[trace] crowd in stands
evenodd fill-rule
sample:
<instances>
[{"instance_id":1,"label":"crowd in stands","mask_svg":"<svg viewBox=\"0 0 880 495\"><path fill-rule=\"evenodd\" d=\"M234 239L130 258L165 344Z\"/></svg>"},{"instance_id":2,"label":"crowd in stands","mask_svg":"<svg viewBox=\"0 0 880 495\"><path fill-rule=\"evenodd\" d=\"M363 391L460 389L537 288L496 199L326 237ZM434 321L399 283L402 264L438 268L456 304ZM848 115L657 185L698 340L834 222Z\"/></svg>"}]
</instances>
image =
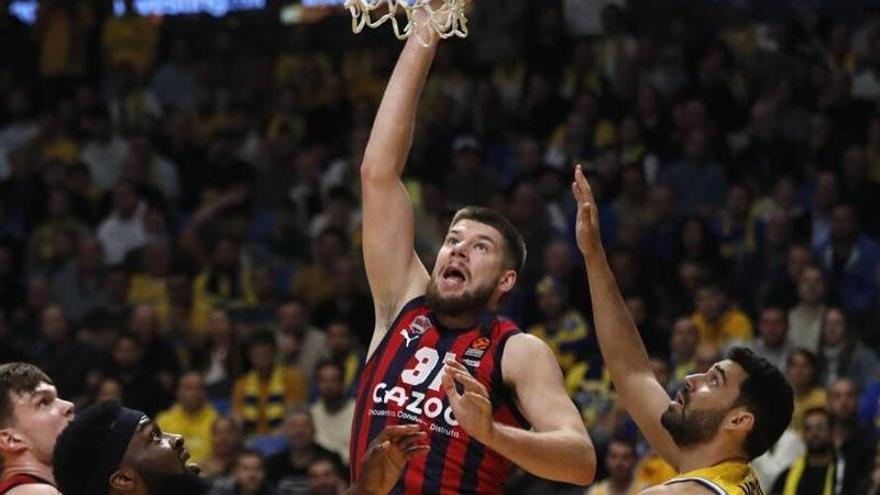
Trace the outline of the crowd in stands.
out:
<instances>
[{"instance_id":1,"label":"crowd in stands","mask_svg":"<svg viewBox=\"0 0 880 495\"><path fill-rule=\"evenodd\" d=\"M880 9L842 20L806 2L793 2L783 20L761 19L745 1L713 2L726 21L712 24L689 9L671 9L647 23L626 0L478 0L470 12L470 38L442 43L424 92L406 182L416 213L416 249L429 268L455 209L468 204L488 205L507 215L528 241L529 259L501 313L547 342L558 356L567 386L604 461L592 494L629 493L672 477L672 469L650 451L617 400L594 338L585 273L574 242L574 206L569 186L573 165L582 163L596 192L610 263L660 379L673 394L687 374L703 371L733 345L748 345L787 373L796 394L795 416L781 442L755 463L767 493L880 493L880 455L875 457L880 408ZM384 31L351 36L344 12L314 25L273 27L265 33L228 19L140 17L128 0L124 16L110 16L109 2L41 1L35 25L25 25L7 12L9 0L0 2L0 362L23 360L38 364L78 406L112 398L156 416L163 429L182 433L205 474L218 479L215 494L334 494L347 478L348 432L354 410L351 397L373 328L372 306L360 257L359 165L376 108L401 44ZM510 493L580 493L520 474Z\"/></svg>"}]
</instances>

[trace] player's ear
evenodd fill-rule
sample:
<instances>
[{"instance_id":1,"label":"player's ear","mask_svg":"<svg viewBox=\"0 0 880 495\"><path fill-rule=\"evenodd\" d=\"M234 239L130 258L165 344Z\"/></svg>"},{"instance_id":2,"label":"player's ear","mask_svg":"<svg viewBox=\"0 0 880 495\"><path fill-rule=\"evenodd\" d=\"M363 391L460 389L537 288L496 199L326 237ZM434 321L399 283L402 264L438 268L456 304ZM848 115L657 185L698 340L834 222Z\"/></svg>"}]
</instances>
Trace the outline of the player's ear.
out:
<instances>
[{"instance_id":1,"label":"player's ear","mask_svg":"<svg viewBox=\"0 0 880 495\"><path fill-rule=\"evenodd\" d=\"M125 466L120 468L111 475L109 481L110 487L115 491L119 493L134 493L136 485L135 472L129 467Z\"/></svg>"},{"instance_id":2,"label":"player's ear","mask_svg":"<svg viewBox=\"0 0 880 495\"><path fill-rule=\"evenodd\" d=\"M498 287L501 292L506 293L511 291L515 285L517 279L517 275L516 271L512 270L505 270L502 274L499 283Z\"/></svg>"},{"instance_id":3,"label":"player's ear","mask_svg":"<svg viewBox=\"0 0 880 495\"><path fill-rule=\"evenodd\" d=\"M26 444L23 438L14 430L10 428L0 429L0 451L7 452L17 452L26 448Z\"/></svg>"},{"instance_id":4,"label":"player's ear","mask_svg":"<svg viewBox=\"0 0 880 495\"><path fill-rule=\"evenodd\" d=\"M754 426L755 419L754 414L744 408L735 408L728 417L725 425L727 429L747 432L751 431Z\"/></svg>"}]
</instances>

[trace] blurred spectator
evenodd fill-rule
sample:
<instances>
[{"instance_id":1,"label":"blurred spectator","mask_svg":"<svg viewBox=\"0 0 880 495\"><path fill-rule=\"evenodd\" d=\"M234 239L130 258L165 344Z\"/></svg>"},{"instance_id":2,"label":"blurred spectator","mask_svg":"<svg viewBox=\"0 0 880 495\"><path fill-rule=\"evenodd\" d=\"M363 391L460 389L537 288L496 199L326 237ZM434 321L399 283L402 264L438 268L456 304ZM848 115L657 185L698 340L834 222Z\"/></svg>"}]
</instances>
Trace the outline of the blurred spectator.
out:
<instances>
[{"instance_id":1,"label":"blurred spectator","mask_svg":"<svg viewBox=\"0 0 880 495\"><path fill-rule=\"evenodd\" d=\"M789 325L789 339L794 347L798 347L817 352L818 348L822 325L827 308L826 303L826 287L822 271L814 266L809 266L802 271L798 285L798 304L790 310L788 315Z\"/></svg>"},{"instance_id":2,"label":"blurred spectator","mask_svg":"<svg viewBox=\"0 0 880 495\"><path fill-rule=\"evenodd\" d=\"M766 359L779 369L785 371L788 355L793 347L788 338L789 327L785 312L781 307L764 307L760 312L758 325L759 336L752 340L750 346L755 354Z\"/></svg>"},{"instance_id":3,"label":"blurred spectator","mask_svg":"<svg viewBox=\"0 0 880 495\"><path fill-rule=\"evenodd\" d=\"M647 484L640 483L635 477L635 470L638 458L635 442L630 439L621 437L614 437L606 449L605 462L608 476L606 480L595 484L585 491L585 495L606 495L617 494L634 495L647 488Z\"/></svg>"},{"instance_id":4,"label":"blurred spectator","mask_svg":"<svg viewBox=\"0 0 880 495\"><path fill-rule=\"evenodd\" d=\"M123 165L130 152L130 147L128 141L115 132L109 114L103 109L97 109L83 118L84 130L89 134L89 140L84 143L80 158L87 166L92 180L101 191L109 191L119 180Z\"/></svg>"},{"instance_id":5,"label":"blurred spectator","mask_svg":"<svg viewBox=\"0 0 880 495\"><path fill-rule=\"evenodd\" d=\"M143 411L153 418L158 412L167 408L171 404L170 394L156 376L145 366L143 345L135 334L129 333L122 333L116 339L113 347L112 360L105 373L118 379L122 385L123 399L123 404L128 407Z\"/></svg>"},{"instance_id":6,"label":"blurred spectator","mask_svg":"<svg viewBox=\"0 0 880 495\"><path fill-rule=\"evenodd\" d=\"M37 118L27 91L23 88L16 88L6 96L5 105L5 124L0 129L0 179L8 179L13 170L13 164L8 161L8 154L24 147L40 135L42 126ZM8 14L5 10L2 14Z\"/></svg>"},{"instance_id":7,"label":"blurred spectator","mask_svg":"<svg viewBox=\"0 0 880 495\"><path fill-rule=\"evenodd\" d=\"M366 359L363 348L359 347L348 323L342 320L331 320L326 329L326 340L328 359L341 364L344 370L344 388L348 393L352 393Z\"/></svg>"},{"instance_id":8,"label":"blurred spectator","mask_svg":"<svg viewBox=\"0 0 880 495\"><path fill-rule=\"evenodd\" d=\"M841 377L851 378L859 388L864 388L869 383L877 378L878 362L877 356L860 342L844 312L839 308L832 307L825 313L820 338L819 348L820 356L824 362L824 371L822 380L823 384L830 384Z\"/></svg>"},{"instance_id":9,"label":"blurred spectator","mask_svg":"<svg viewBox=\"0 0 880 495\"><path fill-rule=\"evenodd\" d=\"M159 241L152 241L143 246L140 252L140 269L130 277L129 302L134 305L141 304L150 304L155 308L164 325L167 321L169 310L169 300L168 279L171 267L171 249L166 243Z\"/></svg>"},{"instance_id":10,"label":"blurred spectator","mask_svg":"<svg viewBox=\"0 0 880 495\"><path fill-rule=\"evenodd\" d=\"M345 464L348 464L350 437L355 408L355 402L346 391L344 379L344 367L336 361L322 361L317 367L315 379L317 384L318 400L311 406L310 410L315 428L315 442L324 448L338 454Z\"/></svg>"},{"instance_id":11,"label":"blurred spectator","mask_svg":"<svg viewBox=\"0 0 880 495\"><path fill-rule=\"evenodd\" d=\"M297 271L291 282L291 291L293 295L304 299L311 309L322 301L334 295L333 271L335 260L349 251L349 240L345 233L333 227L329 227L313 238L311 250L311 262Z\"/></svg>"},{"instance_id":12,"label":"blurred spectator","mask_svg":"<svg viewBox=\"0 0 880 495\"><path fill-rule=\"evenodd\" d=\"M211 457L212 435L212 429L218 416L217 412L207 400L204 382L201 376L195 372L188 372L181 376L177 386L177 399L170 409L162 412L157 416L156 421L163 431L174 432L184 437L192 462L200 465Z\"/></svg>"},{"instance_id":13,"label":"blurred spectator","mask_svg":"<svg viewBox=\"0 0 880 495\"><path fill-rule=\"evenodd\" d=\"M859 495L877 495L880 491L880 446L878 446L874 456L873 465L870 474L863 479L859 484L857 491L855 493Z\"/></svg>"},{"instance_id":14,"label":"blurred spectator","mask_svg":"<svg viewBox=\"0 0 880 495\"><path fill-rule=\"evenodd\" d=\"M304 495L309 493L308 468L316 460L320 458L329 458L338 466L342 462L338 455L322 447L315 442L315 428L310 413L304 409L295 409L285 417L283 430L289 442L289 448L284 451L269 458L266 463L267 477L271 483L276 484L280 495Z\"/></svg>"},{"instance_id":15,"label":"blurred spectator","mask_svg":"<svg viewBox=\"0 0 880 495\"><path fill-rule=\"evenodd\" d=\"M447 176L444 189L446 201L454 207L462 207L468 205L484 203L499 182L490 172L482 162L482 146L475 137L463 135L458 137L453 141L452 150L452 163Z\"/></svg>"},{"instance_id":16,"label":"blurred spectator","mask_svg":"<svg viewBox=\"0 0 880 495\"><path fill-rule=\"evenodd\" d=\"M660 179L661 183L669 185L675 192L678 199L677 203L680 212L686 214L695 214L710 215L722 206L726 188L726 178L723 170L711 155L709 149L709 138L705 129L696 128L687 133L684 151L681 159L671 164L661 175Z\"/></svg>"},{"instance_id":17,"label":"blurred spectator","mask_svg":"<svg viewBox=\"0 0 880 495\"><path fill-rule=\"evenodd\" d=\"M794 393L794 407L791 425L794 430L799 433L803 433L804 412L811 408L826 407L827 403L827 396L825 391L819 384L819 376L820 372L819 361L816 355L804 349L795 349L789 353L786 370L786 374Z\"/></svg>"},{"instance_id":18,"label":"blurred spectator","mask_svg":"<svg viewBox=\"0 0 880 495\"><path fill-rule=\"evenodd\" d=\"M798 458L790 468L781 473L774 484L770 493L774 495L781 495L791 493L798 495L822 494L827 490L837 494L841 475L837 469L836 457L831 436L831 418L827 410L820 408L812 408L805 411L803 436L806 447L806 454L802 457Z\"/></svg>"},{"instance_id":19,"label":"blurred spectator","mask_svg":"<svg viewBox=\"0 0 880 495\"><path fill-rule=\"evenodd\" d=\"M105 275L102 248L100 243L95 238L83 238L79 241L76 258L67 263L52 279L53 292L66 315L74 322L80 322L91 311L99 309L107 304L107 299L105 291Z\"/></svg>"},{"instance_id":20,"label":"blurred spectator","mask_svg":"<svg viewBox=\"0 0 880 495\"><path fill-rule=\"evenodd\" d=\"M137 336L143 351L142 366L145 372L157 377L168 392L169 396L173 394L175 380L180 373L180 361L173 342L166 336L161 334L161 324L156 308L148 304L139 304L133 308L129 322L129 329Z\"/></svg>"},{"instance_id":21,"label":"blurred spectator","mask_svg":"<svg viewBox=\"0 0 880 495\"><path fill-rule=\"evenodd\" d=\"M856 312L864 311L877 299L877 274L880 263L880 246L872 239L862 234L854 205L841 204L835 207L832 214L831 233L827 242L817 247L817 253L823 268L828 275L830 282L839 296L844 309Z\"/></svg>"},{"instance_id":22,"label":"blurred spectator","mask_svg":"<svg viewBox=\"0 0 880 495\"><path fill-rule=\"evenodd\" d=\"M29 273L40 273L52 275L74 256L77 240L87 234L88 230L82 222L74 216L70 195L65 189L57 188L50 191L48 198L48 216L33 232L27 242L28 262Z\"/></svg>"},{"instance_id":23,"label":"blurred spectator","mask_svg":"<svg viewBox=\"0 0 880 495\"><path fill-rule=\"evenodd\" d=\"M697 347L700 341L699 336L699 332L691 318L682 316L674 322L672 334L670 338L671 361L673 370L672 377L675 383L681 383L686 376L694 372L696 365L695 363Z\"/></svg>"},{"instance_id":24,"label":"blurred spectator","mask_svg":"<svg viewBox=\"0 0 880 495\"><path fill-rule=\"evenodd\" d=\"M561 283L546 275L538 283L535 288L535 292L541 319L536 325L529 327L527 331L546 342L555 353L564 374L585 359L588 349L588 337L590 333L584 318L578 311L568 306L568 295Z\"/></svg>"},{"instance_id":25,"label":"blurred spectator","mask_svg":"<svg viewBox=\"0 0 880 495\"><path fill-rule=\"evenodd\" d=\"M333 269L334 295L318 303L313 312L315 326L325 328L330 320L337 319L342 319L347 322L361 344L368 345L372 334L374 320L372 302L360 283L364 278L357 264L351 256L342 256L335 261Z\"/></svg>"},{"instance_id":26,"label":"blurred spectator","mask_svg":"<svg viewBox=\"0 0 880 495\"><path fill-rule=\"evenodd\" d=\"M41 318L41 325L42 343L33 357L35 364L47 373L51 373L59 394L76 403L80 403L84 399L87 388L97 378L98 355L91 347L78 341L71 329L62 308L56 305L50 305L43 310Z\"/></svg>"},{"instance_id":27,"label":"blurred spectator","mask_svg":"<svg viewBox=\"0 0 880 495\"><path fill-rule=\"evenodd\" d=\"M221 478L229 475L233 469L236 457L241 448L241 430L239 425L234 419L224 416L218 416L211 427L211 437L212 441L210 450L211 454L209 458L205 460L201 466L201 474L209 478Z\"/></svg>"},{"instance_id":28,"label":"blurred spectator","mask_svg":"<svg viewBox=\"0 0 880 495\"><path fill-rule=\"evenodd\" d=\"M781 473L787 469L799 458L805 454L806 447L800 434L791 428L787 428L774 445L763 454L751 462L752 467L762 487L767 487L767 493Z\"/></svg>"},{"instance_id":29,"label":"blurred spectator","mask_svg":"<svg viewBox=\"0 0 880 495\"><path fill-rule=\"evenodd\" d=\"M285 411L290 407L304 402L306 398L306 382L303 374L298 368L276 363L277 345L274 335L270 331L260 330L253 335L247 345L247 355L253 369L235 381L232 397L232 411L234 416L242 421L244 435L264 434L281 426Z\"/></svg>"},{"instance_id":30,"label":"blurred spectator","mask_svg":"<svg viewBox=\"0 0 880 495\"><path fill-rule=\"evenodd\" d=\"M264 460L258 452L246 449L238 452L231 477L215 482L209 493L211 495L276 495L276 491L272 489L266 481L266 472Z\"/></svg>"},{"instance_id":31,"label":"blurred spectator","mask_svg":"<svg viewBox=\"0 0 880 495\"><path fill-rule=\"evenodd\" d=\"M250 273L250 265L242 259L241 242L232 236L223 236L217 240L213 247L213 253L210 264L194 279L194 290L195 304L208 306L219 305L239 306L253 304L256 300Z\"/></svg>"},{"instance_id":32,"label":"blurred spectator","mask_svg":"<svg viewBox=\"0 0 880 495\"><path fill-rule=\"evenodd\" d=\"M691 318L699 333L701 343L722 346L734 340L747 343L752 337L752 326L748 317L740 310L732 306L724 290L718 284L709 284L698 289L696 295L696 311Z\"/></svg>"},{"instance_id":33,"label":"blurred spectator","mask_svg":"<svg viewBox=\"0 0 880 495\"><path fill-rule=\"evenodd\" d=\"M174 110L189 112L195 111L196 91L196 80L191 67L191 62L190 46L186 39L179 37L171 41L171 54L169 59L157 69L151 84L151 90L155 95L165 111Z\"/></svg>"},{"instance_id":34,"label":"blurred spectator","mask_svg":"<svg viewBox=\"0 0 880 495\"><path fill-rule=\"evenodd\" d=\"M101 223L97 231L97 235L103 247L105 262L109 265L122 264L129 252L143 246L147 242L144 226L144 218L147 208L145 203L139 198L133 184L126 182L121 182L116 184L113 191L113 208L110 213Z\"/></svg>"},{"instance_id":35,"label":"blurred spectator","mask_svg":"<svg viewBox=\"0 0 880 495\"><path fill-rule=\"evenodd\" d=\"M343 479L338 467L332 460L325 458L318 458L309 465L308 470L309 491L310 495L343 495L346 483Z\"/></svg>"},{"instance_id":36,"label":"blurred spectator","mask_svg":"<svg viewBox=\"0 0 880 495\"><path fill-rule=\"evenodd\" d=\"M152 67L158 45L159 29L155 19L140 16L137 11L134 0L124 0L125 11L122 17L109 16L103 26L102 46L106 63L111 70L117 70L123 67L128 68L140 76L145 76Z\"/></svg>"},{"instance_id":37,"label":"blurred spectator","mask_svg":"<svg viewBox=\"0 0 880 495\"><path fill-rule=\"evenodd\" d=\"M859 391L858 385L849 378L839 378L830 384L828 388L828 409L831 416L831 434L835 450L839 458L838 469L842 470L843 481L841 493L854 493L860 480L866 478L872 470L876 439L873 428L858 423L857 414Z\"/></svg>"},{"instance_id":38,"label":"blurred spectator","mask_svg":"<svg viewBox=\"0 0 880 495\"><path fill-rule=\"evenodd\" d=\"M242 356L239 347L239 339L237 331L225 310L217 308L211 311L209 318L209 327L206 341L197 340L197 347L193 353L192 360L203 372L208 395L215 404L219 401L228 403L232 393L234 382L243 370Z\"/></svg>"},{"instance_id":39,"label":"blurred spectator","mask_svg":"<svg viewBox=\"0 0 880 495\"><path fill-rule=\"evenodd\" d=\"M279 306L277 312L277 335L282 361L294 366L302 371L306 377L311 378L317 363L327 357L326 342L326 336L321 330L311 325L309 318L309 309L303 300L293 299Z\"/></svg>"}]
</instances>

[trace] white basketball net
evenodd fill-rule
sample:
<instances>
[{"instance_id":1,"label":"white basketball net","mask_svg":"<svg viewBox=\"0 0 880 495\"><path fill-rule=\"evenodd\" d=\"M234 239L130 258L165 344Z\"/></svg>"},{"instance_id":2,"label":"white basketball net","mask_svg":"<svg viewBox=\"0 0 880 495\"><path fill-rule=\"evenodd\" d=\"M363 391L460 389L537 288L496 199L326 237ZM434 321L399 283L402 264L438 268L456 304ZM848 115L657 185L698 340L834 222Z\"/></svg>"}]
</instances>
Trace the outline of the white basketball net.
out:
<instances>
[{"instance_id":1,"label":"white basketball net","mask_svg":"<svg viewBox=\"0 0 880 495\"><path fill-rule=\"evenodd\" d=\"M467 19L464 13L465 0L447 0L438 8L431 7L428 0L412 0L412 5L406 0L346 0L344 5L352 14L352 31L359 34L365 27L375 28L390 20L395 36L402 40L414 35L421 44L428 46L431 40L428 38L432 32L444 40L453 36L464 38L468 34ZM402 13L406 16L405 24L401 27L396 16ZM421 14L415 13L422 10Z\"/></svg>"}]
</instances>

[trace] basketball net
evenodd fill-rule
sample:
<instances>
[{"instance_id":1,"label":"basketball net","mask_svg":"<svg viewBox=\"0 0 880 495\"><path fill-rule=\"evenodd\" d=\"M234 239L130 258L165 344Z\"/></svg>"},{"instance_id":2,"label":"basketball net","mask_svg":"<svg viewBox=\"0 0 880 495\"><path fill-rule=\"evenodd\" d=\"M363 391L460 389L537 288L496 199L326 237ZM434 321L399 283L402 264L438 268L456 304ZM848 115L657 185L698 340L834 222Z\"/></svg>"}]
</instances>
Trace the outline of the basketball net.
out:
<instances>
[{"instance_id":1,"label":"basketball net","mask_svg":"<svg viewBox=\"0 0 880 495\"><path fill-rule=\"evenodd\" d=\"M403 41L413 35L423 46L429 46L433 36L439 36L442 40L453 36L464 38L468 35L467 20L464 11L466 0L445 0L441 6L436 8L429 6L429 0L346 0L344 5L352 14L352 31L359 34L365 27L376 28L390 20L395 36ZM397 19L398 14L405 15L405 23Z\"/></svg>"}]
</instances>

